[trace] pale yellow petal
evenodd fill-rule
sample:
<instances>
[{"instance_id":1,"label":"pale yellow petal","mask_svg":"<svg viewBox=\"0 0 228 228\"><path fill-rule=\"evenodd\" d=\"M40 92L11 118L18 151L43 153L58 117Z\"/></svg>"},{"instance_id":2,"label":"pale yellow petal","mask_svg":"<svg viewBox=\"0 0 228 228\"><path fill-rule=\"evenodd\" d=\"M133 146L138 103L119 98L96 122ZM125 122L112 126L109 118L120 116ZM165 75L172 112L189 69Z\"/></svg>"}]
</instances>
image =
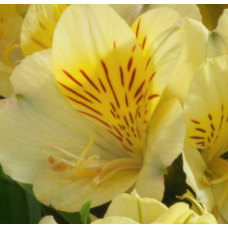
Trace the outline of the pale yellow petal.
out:
<instances>
[{"instance_id":1,"label":"pale yellow petal","mask_svg":"<svg viewBox=\"0 0 228 228\"><path fill-rule=\"evenodd\" d=\"M120 16L122 18L127 22L127 24L131 26L132 24L136 19L142 12L144 7L144 5L140 4L109 4L109 6L113 8Z\"/></svg>"},{"instance_id":2,"label":"pale yellow petal","mask_svg":"<svg viewBox=\"0 0 228 228\"><path fill-rule=\"evenodd\" d=\"M43 217L40 221L39 224L57 224L53 216L47 216Z\"/></svg>"},{"instance_id":3,"label":"pale yellow petal","mask_svg":"<svg viewBox=\"0 0 228 228\"><path fill-rule=\"evenodd\" d=\"M190 86L184 107L184 112L186 127L187 125L186 141L190 146L201 149L207 148L209 158L215 155L220 155L227 151L227 140L228 136L227 132L228 104L228 95L227 91L228 83L228 56L222 56L207 61L198 69Z\"/></svg>"},{"instance_id":4,"label":"pale yellow petal","mask_svg":"<svg viewBox=\"0 0 228 228\"><path fill-rule=\"evenodd\" d=\"M148 89L144 98L145 102L141 107L141 114L145 112L144 120L146 124L151 116L172 73L175 68L180 56L183 49L184 44L185 40L185 33L182 20L179 14L175 11L171 9L165 8L161 8L148 11L137 18L137 20L133 23L132 28L142 49L143 55L146 60L146 64L145 69L146 73L146 77L148 85Z\"/></svg>"},{"instance_id":5,"label":"pale yellow petal","mask_svg":"<svg viewBox=\"0 0 228 228\"><path fill-rule=\"evenodd\" d=\"M111 216L112 217L102 218L104 219L99 219L91 223L92 224L140 224L131 219L123 217L119 217Z\"/></svg>"},{"instance_id":6,"label":"pale yellow petal","mask_svg":"<svg viewBox=\"0 0 228 228\"><path fill-rule=\"evenodd\" d=\"M79 178L76 173L74 167L67 166L65 170L54 171L51 167L40 170L37 174L34 179L34 183L33 190L36 197L41 202L46 205L51 205L57 209L63 211L72 212L79 211L84 203L91 199L92 199L91 207L95 207L111 201L113 198L129 189L135 182L139 171L131 170L119 171L106 180L102 182L97 184L93 183L93 178Z\"/></svg>"},{"instance_id":7,"label":"pale yellow petal","mask_svg":"<svg viewBox=\"0 0 228 228\"><path fill-rule=\"evenodd\" d=\"M206 213L206 214L199 216L195 214L193 217L192 216L188 222L188 224L217 224L217 222L213 214L209 213Z\"/></svg>"},{"instance_id":8,"label":"pale yellow petal","mask_svg":"<svg viewBox=\"0 0 228 228\"><path fill-rule=\"evenodd\" d=\"M184 24L184 28L186 32L186 40L184 48L180 58L176 67L171 77L168 82L167 86L164 93L167 98L176 98L183 104L188 91L189 85L197 68L202 64L202 62L206 60L206 54L205 54L208 37L208 30L200 22L190 19L186 18L183 20Z\"/></svg>"},{"instance_id":9,"label":"pale yellow petal","mask_svg":"<svg viewBox=\"0 0 228 228\"><path fill-rule=\"evenodd\" d=\"M170 8L178 12L182 18L188 17L189 18L196 20L200 22L202 22L202 17L200 13L199 8L194 4L148 4L144 6L143 11L143 12L147 12L145 11L158 8L162 8L165 7Z\"/></svg>"},{"instance_id":10,"label":"pale yellow petal","mask_svg":"<svg viewBox=\"0 0 228 228\"><path fill-rule=\"evenodd\" d=\"M182 109L179 103L176 99L170 99L157 111L156 115L151 118L148 129L148 135L147 148L144 160L144 163L139 175L136 185L136 189L141 197L149 197L154 198L160 201L162 200L164 191L164 175L168 173L166 169L180 154L183 148L184 139L185 131L185 127L184 120L182 114Z\"/></svg>"},{"instance_id":11,"label":"pale yellow petal","mask_svg":"<svg viewBox=\"0 0 228 228\"><path fill-rule=\"evenodd\" d=\"M205 162L202 157L200 153L197 149L193 148L192 148L186 144L185 143L184 150L183 149L184 153L183 159L184 163L184 171L186 175L186 183L193 189L196 194L196 200L203 205L204 209L206 209L206 211L211 212L214 205L215 204L213 195L212 188L208 186L205 186L202 179L205 174L205 171L208 169ZM188 165L190 169L186 170L186 169L187 164Z\"/></svg>"},{"instance_id":12,"label":"pale yellow petal","mask_svg":"<svg viewBox=\"0 0 228 228\"><path fill-rule=\"evenodd\" d=\"M0 40L5 40L11 38L18 38L20 34L20 32L23 20L21 16L18 13L16 9L16 6L12 4L7 4L3 5L3 3L0 8Z\"/></svg>"},{"instance_id":13,"label":"pale yellow petal","mask_svg":"<svg viewBox=\"0 0 228 228\"><path fill-rule=\"evenodd\" d=\"M143 224L147 224L151 223L167 210L168 210L166 206L158 201L154 199L150 198L140 198L138 194L134 192L130 195L125 193L120 195L113 199L105 215L105 217L116 216L129 218L139 223Z\"/></svg>"},{"instance_id":14,"label":"pale yellow petal","mask_svg":"<svg viewBox=\"0 0 228 228\"><path fill-rule=\"evenodd\" d=\"M11 93L12 95L13 89L12 85L10 81L10 77L12 73L12 69L1 62L0 63L0 95L4 97L8 97Z\"/></svg>"},{"instance_id":15,"label":"pale yellow petal","mask_svg":"<svg viewBox=\"0 0 228 228\"><path fill-rule=\"evenodd\" d=\"M102 128L105 133L113 137L113 141L117 142L122 148L121 150L130 154L133 153L138 156L142 156L142 147L140 138L140 134L137 130L136 120L138 108L141 105L140 100L145 92L145 87L137 93L139 87L145 83L145 63L141 51L134 34L124 20L119 17L111 8L106 5L71 5L64 12L57 26L53 41L53 47L52 64L57 82L61 91L69 103L82 115L93 123ZM75 35L76 30L79 35Z\"/></svg>"},{"instance_id":16,"label":"pale yellow petal","mask_svg":"<svg viewBox=\"0 0 228 228\"><path fill-rule=\"evenodd\" d=\"M54 4L56 5L48 4L32 4L29 8L25 17L24 20L21 32L21 46L24 56L27 56L32 54L35 52L50 48L52 47L52 42L54 30L58 21L61 16L61 14L65 9L68 5L62 5Z\"/></svg>"}]
</instances>

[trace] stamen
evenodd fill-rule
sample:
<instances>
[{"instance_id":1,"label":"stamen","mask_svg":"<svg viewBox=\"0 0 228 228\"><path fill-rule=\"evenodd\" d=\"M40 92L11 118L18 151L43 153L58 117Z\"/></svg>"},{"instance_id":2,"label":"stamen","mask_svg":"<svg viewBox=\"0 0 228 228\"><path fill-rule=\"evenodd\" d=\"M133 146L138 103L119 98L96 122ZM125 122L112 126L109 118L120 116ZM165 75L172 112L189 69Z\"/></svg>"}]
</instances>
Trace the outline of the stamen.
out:
<instances>
[{"instance_id":1,"label":"stamen","mask_svg":"<svg viewBox=\"0 0 228 228\"><path fill-rule=\"evenodd\" d=\"M59 164L52 166L53 170L58 171L66 168L66 164L64 162L60 162Z\"/></svg>"},{"instance_id":2,"label":"stamen","mask_svg":"<svg viewBox=\"0 0 228 228\"><path fill-rule=\"evenodd\" d=\"M79 157L75 155L74 155L67 151L63 149L56 146L48 145L45 147L45 151L46 150L49 148L53 148L62 152L70 157L77 159L79 159Z\"/></svg>"},{"instance_id":3,"label":"stamen","mask_svg":"<svg viewBox=\"0 0 228 228\"><path fill-rule=\"evenodd\" d=\"M52 164L54 163L54 159L51 155L48 159L48 161L51 165Z\"/></svg>"},{"instance_id":4,"label":"stamen","mask_svg":"<svg viewBox=\"0 0 228 228\"><path fill-rule=\"evenodd\" d=\"M9 53L13 50L18 48L22 48L21 47L20 45L12 45L12 43L13 43L15 39L12 39L12 40L6 47L3 52L3 63L10 67L10 68L14 68L12 64L9 60Z\"/></svg>"}]
</instances>

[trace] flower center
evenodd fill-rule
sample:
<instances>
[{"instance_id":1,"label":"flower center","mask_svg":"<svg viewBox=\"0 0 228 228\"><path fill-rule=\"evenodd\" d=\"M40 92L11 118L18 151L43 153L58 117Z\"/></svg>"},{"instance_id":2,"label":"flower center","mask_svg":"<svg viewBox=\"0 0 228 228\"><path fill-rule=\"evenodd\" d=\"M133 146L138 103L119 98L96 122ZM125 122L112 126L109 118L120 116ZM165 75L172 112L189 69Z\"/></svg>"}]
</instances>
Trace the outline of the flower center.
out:
<instances>
[{"instance_id":1,"label":"flower center","mask_svg":"<svg viewBox=\"0 0 228 228\"><path fill-rule=\"evenodd\" d=\"M106 180L117 172L123 170L140 170L143 164L143 158L121 158L109 161L105 160L100 161L100 155L92 155L88 157L85 157L86 154L93 142L93 137L89 135L90 139L88 144L84 150L79 157L74 155L69 152L57 147L53 146L48 146L48 148L52 147L75 159L70 161L60 158L61 161L57 164L53 164L60 159L54 159L51 155L48 159L49 163L54 165L51 167L56 171L63 170L69 165L74 167L74 172L77 172L77 177L84 178L93 178L92 182L96 185Z\"/></svg>"}]
</instances>

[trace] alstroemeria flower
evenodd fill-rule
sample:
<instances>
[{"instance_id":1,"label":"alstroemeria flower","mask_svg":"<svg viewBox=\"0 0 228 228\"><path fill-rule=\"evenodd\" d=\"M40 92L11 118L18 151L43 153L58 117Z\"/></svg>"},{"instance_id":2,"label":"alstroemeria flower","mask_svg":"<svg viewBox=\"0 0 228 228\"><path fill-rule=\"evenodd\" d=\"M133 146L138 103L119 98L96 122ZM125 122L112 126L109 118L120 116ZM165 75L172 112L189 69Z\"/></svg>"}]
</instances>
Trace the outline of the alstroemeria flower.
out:
<instances>
[{"instance_id":1,"label":"alstroemeria flower","mask_svg":"<svg viewBox=\"0 0 228 228\"><path fill-rule=\"evenodd\" d=\"M228 150L228 124L227 126L228 95L227 91L228 85L228 56L221 56L207 61L198 69L190 86L189 91L184 106L184 111L185 121L187 126L186 141L191 147L200 149L203 157L208 167L198 173L199 181L201 180L204 185L213 186L215 201L216 199L216 205L214 208L214 214L218 208L220 213L227 222L228 220L227 216L228 198L228 165L227 161L219 157Z\"/></svg>"},{"instance_id":2,"label":"alstroemeria flower","mask_svg":"<svg viewBox=\"0 0 228 228\"><path fill-rule=\"evenodd\" d=\"M228 8L223 13L223 14L219 19L218 24L216 29L210 32L203 24L189 18L186 18L183 20L184 24L184 28L186 32L186 43L184 49L177 65L168 83L163 95L163 98L170 98L174 97L179 99L179 101L183 104L185 100L190 84L195 73L198 67L208 58L212 58L228 54L228 30L226 29L228 25Z\"/></svg>"},{"instance_id":3,"label":"alstroemeria flower","mask_svg":"<svg viewBox=\"0 0 228 228\"><path fill-rule=\"evenodd\" d=\"M130 195L125 193L120 195L113 199L103 219L96 220L91 224L119 224L123 223L130 224L159 224L157 223L164 224L217 224L216 220L212 214L208 213L201 207L201 215L198 215L193 211L189 209L189 205L185 203L177 203L168 208L163 204L155 199L149 198L140 198L136 192L134 192Z\"/></svg>"},{"instance_id":4,"label":"alstroemeria flower","mask_svg":"<svg viewBox=\"0 0 228 228\"><path fill-rule=\"evenodd\" d=\"M13 89L9 79L10 74L11 75L13 64L15 61L21 58L21 54L19 50L17 49L19 42L19 38L23 19L19 13L18 13L16 5L11 5L5 4L7 5L1 5L0 10L0 95L4 96L5 97L9 96L13 91ZM15 51L9 55L10 50L11 52L11 47L15 48Z\"/></svg>"},{"instance_id":5,"label":"alstroemeria flower","mask_svg":"<svg viewBox=\"0 0 228 228\"><path fill-rule=\"evenodd\" d=\"M182 149L185 130L181 107L177 100L171 99L155 112L154 111L169 77L174 68L182 49L185 35L180 16L172 9L158 9L145 13L136 20L131 29L110 7L104 5L94 6L76 6L72 5L65 10L56 28L53 40L52 63L51 67L51 50L37 53L24 59L14 71L11 80L16 94L15 98L7 99L0 102L1 139L0 144L0 161L6 173L14 179L26 183L34 183L34 194L44 204L53 206L59 210L70 211L78 211L85 202L92 198L92 207L102 204L111 200L119 194L124 192L137 182L136 187L142 196L149 196L154 195L159 200L163 197L164 187L164 176L166 169L180 153ZM57 84L61 90L62 94L58 91ZM153 190L148 188L153 184Z\"/></svg>"}]
</instances>

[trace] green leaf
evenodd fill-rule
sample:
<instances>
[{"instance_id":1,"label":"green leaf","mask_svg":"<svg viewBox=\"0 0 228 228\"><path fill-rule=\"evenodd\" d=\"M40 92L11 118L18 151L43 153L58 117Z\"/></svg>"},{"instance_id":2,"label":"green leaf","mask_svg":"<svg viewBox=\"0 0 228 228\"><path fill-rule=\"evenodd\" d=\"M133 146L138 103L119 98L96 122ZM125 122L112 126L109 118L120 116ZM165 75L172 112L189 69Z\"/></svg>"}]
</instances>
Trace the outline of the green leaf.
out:
<instances>
[{"instance_id":1,"label":"green leaf","mask_svg":"<svg viewBox=\"0 0 228 228\"><path fill-rule=\"evenodd\" d=\"M90 207L92 200L87 201L85 204L84 203L80 211L81 219L83 223L83 224L87 224L91 223L91 221L89 215Z\"/></svg>"},{"instance_id":2,"label":"green leaf","mask_svg":"<svg viewBox=\"0 0 228 228\"><path fill-rule=\"evenodd\" d=\"M81 218L80 214L78 213L69 213L61 211L56 211L61 215L71 224L83 224Z\"/></svg>"},{"instance_id":3,"label":"green leaf","mask_svg":"<svg viewBox=\"0 0 228 228\"><path fill-rule=\"evenodd\" d=\"M27 202L24 190L15 182L11 180L4 174L1 164L0 167L0 223L3 224L24 224L29 223L29 214L28 209Z\"/></svg>"},{"instance_id":4,"label":"green leaf","mask_svg":"<svg viewBox=\"0 0 228 228\"><path fill-rule=\"evenodd\" d=\"M33 194L33 185L29 184L25 184L23 183L17 182L23 189L31 194Z\"/></svg>"},{"instance_id":5,"label":"green leaf","mask_svg":"<svg viewBox=\"0 0 228 228\"><path fill-rule=\"evenodd\" d=\"M38 224L40 221L42 217L42 213L41 204L35 197L34 195L28 192L25 192L27 202L29 211L29 216L30 224Z\"/></svg>"}]
</instances>

